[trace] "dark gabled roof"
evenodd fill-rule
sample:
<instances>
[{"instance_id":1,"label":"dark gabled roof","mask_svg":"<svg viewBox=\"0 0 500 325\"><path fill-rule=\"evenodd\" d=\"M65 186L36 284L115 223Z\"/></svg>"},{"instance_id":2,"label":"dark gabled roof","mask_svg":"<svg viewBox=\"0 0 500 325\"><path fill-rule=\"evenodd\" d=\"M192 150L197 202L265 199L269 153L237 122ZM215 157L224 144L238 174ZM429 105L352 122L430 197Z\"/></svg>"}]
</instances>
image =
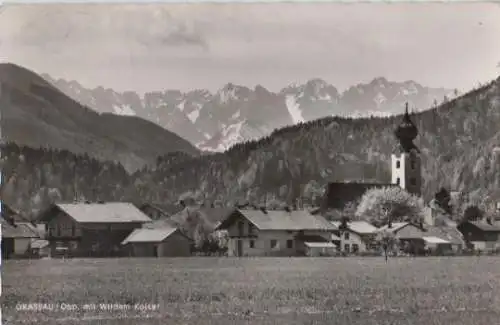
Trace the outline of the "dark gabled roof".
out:
<instances>
[{"instance_id":1,"label":"dark gabled roof","mask_svg":"<svg viewBox=\"0 0 500 325\"><path fill-rule=\"evenodd\" d=\"M490 224L484 221L469 221L468 223L474 226L482 231L487 232L500 232L500 226L495 224Z\"/></svg>"},{"instance_id":2,"label":"dark gabled roof","mask_svg":"<svg viewBox=\"0 0 500 325\"><path fill-rule=\"evenodd\" d=\"M144 211L148 207L158 211L164 215L166 217L170 217L183 210L184 207L179 204L160 203L154 202L155 203L147 202L146 203L138 204L137 207L142 211Z\"/></svg>"},{"instance_id":3,"label":"dark gabled roof","mask_svg":"<svg viewBox=\"0 0 500 325\"><path fill-rule=\"evenodd\" d=\"M38 238L39 234L33 228L30 223L19 223L21 224L12 223L0 217L1 228L2 226L2 231L1 235L5 238Z\"/></svg>"},{"instance_id":4,"label":"dark gabled roof","mask_svg":"<svg viewBox=\"0 0 500 325\"><path fill-rule=\"evenodd\" d=\"M370 189L375 188L390 187L399 186L391 183L374 183L352 182L332 182L327 185L327 187L323 201L322 208L323 210L330 209L337 209L341 210L345 208L346 204L350 202L354 202L359 199Z\"/></svg>"},{"instance_id":5,"label":"dark gabled roof","mask_svg":"<svg viewBox=\"0 0 500 325\"><path fill-rule=\"evenodd\" d=\"M0 203L1 208L0 213L1 217L12 222L30 222L30 220L26 218L18 211L14 209L9 205L3 202Z\"/></svg>"}]
</instances>

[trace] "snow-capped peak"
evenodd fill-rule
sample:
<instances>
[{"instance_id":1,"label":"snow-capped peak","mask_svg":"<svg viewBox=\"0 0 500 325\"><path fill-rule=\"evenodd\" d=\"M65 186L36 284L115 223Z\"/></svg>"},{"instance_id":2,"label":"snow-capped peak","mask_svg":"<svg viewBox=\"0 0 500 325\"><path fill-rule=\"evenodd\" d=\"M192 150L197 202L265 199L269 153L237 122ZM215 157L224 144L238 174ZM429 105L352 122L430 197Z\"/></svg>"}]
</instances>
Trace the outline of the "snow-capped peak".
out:
<instances>
[{"instance_id":1,"label":"snow-capped peak","mask_svg":"<svg viewBox=\"0 0 500 325\"><path fill-rule=\"evenodd\" d=\"M286 106L290 115L291 116L294 123L295 124L302 122L306 119L303 118L300 106L297 102L295 96L291 95L286 95Z\"/></svg>"}]
</instances>

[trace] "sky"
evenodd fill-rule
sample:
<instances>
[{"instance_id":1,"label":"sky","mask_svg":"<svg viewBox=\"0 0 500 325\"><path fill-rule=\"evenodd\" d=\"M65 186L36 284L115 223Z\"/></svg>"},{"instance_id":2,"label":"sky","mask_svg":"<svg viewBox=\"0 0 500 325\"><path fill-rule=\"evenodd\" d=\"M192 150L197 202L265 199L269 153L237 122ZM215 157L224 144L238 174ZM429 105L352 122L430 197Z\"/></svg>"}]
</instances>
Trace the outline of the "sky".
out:
<instances>
[{"instance_id":1,"label":"sky","mask_svg":"<svg viewBox=\"0 0 500 325\"><path fill-rule=\"evenodd\" d=\"M270 3L240 4L232 3L165 4L5 4L0 13L0 61L20 64L39 73L47 73L54 77L77 81L87 87L105 86L119 91L132 90L142 92L166 89L179 89L185 91L202 88L214 91L230 82L251 87L261 85L274 92L290 84L304 82L313 78L321 78L341 89L382 76L392 81L414 80L426 86L453 88L465 91L500 75L500 5L492 3L412 3L401 4L363 3L354 4L308 3Z\"/></svg>"}]
</instances>

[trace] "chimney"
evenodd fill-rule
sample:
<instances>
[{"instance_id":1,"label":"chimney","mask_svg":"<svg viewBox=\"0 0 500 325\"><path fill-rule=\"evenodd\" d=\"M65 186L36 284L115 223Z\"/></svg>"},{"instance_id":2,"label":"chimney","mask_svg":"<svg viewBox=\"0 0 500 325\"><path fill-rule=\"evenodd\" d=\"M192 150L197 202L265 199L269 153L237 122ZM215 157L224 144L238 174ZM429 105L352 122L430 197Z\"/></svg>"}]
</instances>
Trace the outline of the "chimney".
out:
<instances>
[{"instance_id":1,"label":"chimney","mask_svg":"<svg viewBox=\"0 0 500 325\"><path fill-rule=\"evenodd\" d=\"M267 211L265 207L261 206L259 209L265 214L267 214Z\"/></svg>"},{"instance_id":2,"label":"chimney","mask_svg":"<svg viewBox=\"0 0 500 325\"><path fill-rule=\"evenodd\" d=\"M388 228L392 228L392 221L389 220L388 224Z\"/></svg>"},{"instance_id":3,"label":"chimney","mask_svg":"<svg viewBox=\"0 0 500 325\"><path fill-rule=\"evenodd\" d=\"M487 217L486 220L486 221L489 225L493 225L491 217Z\"/></svg>"},{"instance_id":4,"label":"chimney","mask_svg":"<svg viewBox=\"0 0 500 325\"><path fill-rule=\"evenodd\" d=\"M285 206L284 210L285 209L286 210L284 211L291 212L291 208L289 206Z\"/></svg>"},{"instance_id":5,"label":"chimney","mask_svg":"<svg viewBox=\"0 0 500 325\"><path fill-rule=\"evenodd\" d=\"M184 201L185 200L181 200L179 201L179 205L181 205L184 209L186 206L186 205Z\"/></svg>"}]
</instances>

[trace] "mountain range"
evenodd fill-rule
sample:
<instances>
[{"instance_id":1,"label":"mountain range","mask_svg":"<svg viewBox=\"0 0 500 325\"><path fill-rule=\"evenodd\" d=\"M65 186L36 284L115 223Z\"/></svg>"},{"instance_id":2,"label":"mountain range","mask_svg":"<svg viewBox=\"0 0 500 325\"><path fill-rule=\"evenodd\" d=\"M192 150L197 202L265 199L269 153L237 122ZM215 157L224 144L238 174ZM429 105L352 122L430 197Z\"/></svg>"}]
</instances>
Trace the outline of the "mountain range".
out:
<instances>
[{"instance_id":1,"label":"mountain range","mask_svg":"<svg viewBox=\"0 0 500 325\"><path fill-rule=\"evenodd\" d=\"M275 129L334 115L359 117L372 115L383 116L400 113L405 102L421 110L427 109L440 102L457 94L450 89L425 87L414 81L391 82L384 78L376 78L369 83L355 85L340 93L337 88L321 79L312 79L303 84L290 85L275 93L259 85L253 88L228 83L215 93L205 90L195 90L187 92L176 90L153 91L141 95L133 91L119 92L103 87L87 88L75 81L68 81L43 74L42 76L70 97L99 112L140 117L153 122L177 134L204 151L223 151L238 143L257 139L268 135Z\"/></svg>"},{"instance_id":2,"label":"mountain range","mask_svg":"<svg viewBox=\"0 0 500 325\"><path fill-rule=\"evenodd\" d=\"M184 152L191 155L198 155L200 151L187 141L175 134L162 128L155 123L133 116L125 116L106 113L98 113L84 106L67 96L41 77L29 70L13 64L0 64L0 96L2 140L13 142L35 148L42 147L60 149L65 149L77 154L87 154L102 160L119 161L128 171L133 171L146 165L155 163L158 155L164 154L174 151Z\"/></svg>"},{"instance_id":3,"label":"mountain range","mask_svg":"<svg viewBox=\"0 0 500 325\"><path fill-rule=\"evenodd\" d=\"M291 203L299 198L313 204L330 181L390 182L390 156L396 144L393 132L402 116L368 117L355 118L338 116L323 118L282 128L257 140L239 143L222 153L200 154L199 150L185 140L153 123L134 117L95 112L75 102L36 74L15 65L0 65L2 128L3 137L1 166L4 179L1 195L17 209L31 211L49 200L72 201L76 196L91 200L158 202L176 202L180 199L192 198L198 201L220 201L230 205L240 201L262 202L274 200ZM500 201L500 77L487 84L430 109L412 114L412 118L420 131L416 142L422 153L423 196L427 201L441 187L468 194L462 200L463 204ZM279 95L267 92L270 104Z\"/></svg>"}]
</instances>

